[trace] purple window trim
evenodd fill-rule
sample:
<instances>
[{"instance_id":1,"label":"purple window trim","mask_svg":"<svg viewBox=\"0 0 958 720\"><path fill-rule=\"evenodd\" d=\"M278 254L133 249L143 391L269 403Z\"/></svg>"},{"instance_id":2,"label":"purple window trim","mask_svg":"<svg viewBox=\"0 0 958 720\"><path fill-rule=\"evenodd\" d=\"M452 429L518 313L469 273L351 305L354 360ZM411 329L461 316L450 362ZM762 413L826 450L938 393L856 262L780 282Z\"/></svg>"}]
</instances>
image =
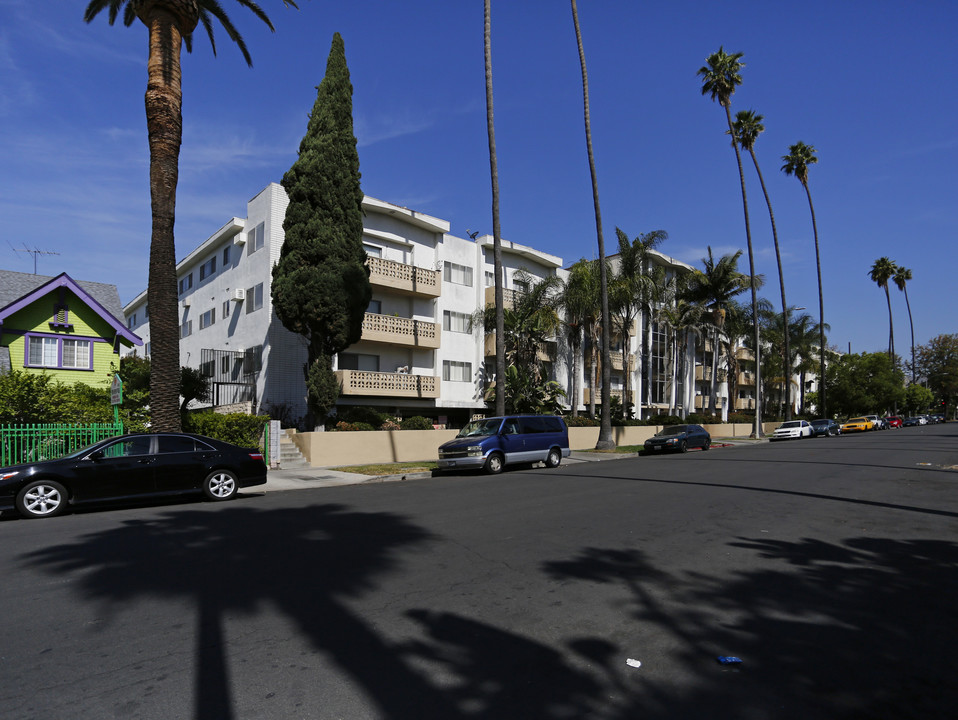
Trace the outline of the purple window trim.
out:
<instances>
[{"instance_id":1,"label":"purple window trim","mask_svg":"<svg viewBox=\"0 0 958 720\"><path fill-rule=\"evenodd\" d=\"M42 369L76 371L82 372L93 371L94 352L93 343L98 342L106 342L105 340L98 338L56 335L57 334L24 332L24 367ZM32 337L57 339L57 366L52 366L29 363L30 341ZM89 343L89 364L87 368L77 367L63 367L63 340L85 341Z\"/></svg>"}]
</instances>

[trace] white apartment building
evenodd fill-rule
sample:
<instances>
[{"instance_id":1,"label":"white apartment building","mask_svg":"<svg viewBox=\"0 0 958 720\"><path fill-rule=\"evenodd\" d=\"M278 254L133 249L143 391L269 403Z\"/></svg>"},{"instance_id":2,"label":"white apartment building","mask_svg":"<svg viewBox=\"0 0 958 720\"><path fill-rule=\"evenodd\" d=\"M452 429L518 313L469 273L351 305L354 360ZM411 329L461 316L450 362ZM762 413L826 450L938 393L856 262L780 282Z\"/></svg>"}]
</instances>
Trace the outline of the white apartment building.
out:
<instances>
[{"instance_id":1,"label":"white apartment building","mask_svg":"<svg viewBox=\"0 0 958 720\"><path fill-rule=\"evenodd\" d=\"M470 317L491 298L493 279L492 238L462 239L449 234L449 222L366 196L364 200L364 246L369 257L373 296L364 321L362 339L336 357L334 368L341 383L339 406L365 405L399 416L424 415L437 423L456 425L485 410L483 396L489 373L482 328L470 329ZM270 292L272 267L278 261L284 236L282 225L288 201L283 187L273 182L247 203L247 217L230 220L177 264L181 321L180 364L200 369L211 378L214 405L249 401L254 411L280 417L288 424L296 424L307 415L303 369L307 355L302 337L286 330L273 311ZM561 258L519 244L502 241L505 290L517 290L514 275L520 268L537 278L564 273ZM145 290L123 308L127 323L143 340L148 355L150 340L147 294ZM553 372L563 381L567 374L565 361L558 359Z\"/></svg>"}]
</instances>

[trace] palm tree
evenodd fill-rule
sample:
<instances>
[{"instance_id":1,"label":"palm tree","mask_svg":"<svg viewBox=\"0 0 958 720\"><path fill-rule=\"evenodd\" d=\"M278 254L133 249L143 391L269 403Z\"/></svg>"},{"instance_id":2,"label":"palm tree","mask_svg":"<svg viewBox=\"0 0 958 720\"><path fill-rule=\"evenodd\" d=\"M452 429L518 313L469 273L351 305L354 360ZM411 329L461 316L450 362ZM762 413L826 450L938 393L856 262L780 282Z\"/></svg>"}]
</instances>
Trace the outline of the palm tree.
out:
<instances>
[{"instance_id":1,"label":"palm tree","mask_svg":"<svg viewBox=\"0 0 958 720\"><path fill-rule=\"evenodd\" d=\"M216 18L239 48L249 66L253 63L243 39L217 0L154 0L148 3L137 0L91 0L84 11L84 19L88 24L102 11L108 9L108 20L112 26L123 9L123 24L128 27L138 18L149 30L148 80L145 101L150 153L150 183L152 222L148 288L152 369L150 380L151 420L154 430L177 431L182 427L179 406L180 369L176 263L174 239L175 199L178 176L178 161L182 137L182 96L180 54L182 45L191 53L193 32L200 22L206 30L215 54L212 19ZM241 5L249 9L273 31L273 24L256 3L249 0L237 0ZM296 7L294 0L283 0L286 5Z\"/></svg>"},{"instance_id":2,"label":"palm tree","mask_svg":"<svg viewBox=\"0 0 958 720\"><path fill-rule=\"evenodd\" d=\"M571 356L572 395L570 404L573 416L577 416L580 396L580 379L578 362L580 358L583 344L583 333L589 329L591 319L599 314L600 300L598 268L595 262L581 259L570 268L569 275L559 292L559 306L563 312L566 336ZM589 402L594 402L594 392Z\"/></svg>"},{"instance_id":3,"label":"palm tree","mask_svg":"<svg viewBox=\"0 0 958 720\"><path fill-rule=\"evenodd\" d=\"M917 382L915 358L915 352L914 333L912 315L906 287L908 281L912 280L912 270L897 265L893 279L898 289L904 293L906 301L906 306L908 310L911 333L912 375L912 383Z\"/></svg>"},{"instance_id":4,"label":"palm tree","mask_svg":"<svg viewBox=\"0 0 958 720\"><path fill-rule=\"evenodd\" d=\"M584 119L587 149L591 175L599 257L602 315L601 355L602 359L602 385L606 400L602 403L600 428L596 449L612 449L616 446L612 435L610 406L611 398L610 339L609 334L611 328L608 295L608 282L597 179L591 133L589 96L587 68L577 10L576 0L571 0L571 6L580 62L583 88Z\"/></svg>"},{"instance_id":5,"label":"palm tree","mask_svg":"<svg viewBox=\"0 0 958 720\"><path fill-rule=\"evenodd\" d=\"M881 257L875 261L869 273L869 278L885 291L889 317L889 357L893 364L895 360L893 328L893 319L890 298L890 293L888 285L888 281L893 278L897 270L896 264L887 257Z\"/></svg>"},{"instance_id":6,"label":"palm tree","mask_svg":"<svg viewBox=\"0 0 958 720\"><path fill-rule=\"evenodd\" d=\"M495 302L496 314L495 327L496 377L505 379L504 310L504 296L502 280L502 267L500 223L499 192L494 124L492 67L491 56L491 0L485 0L484 11L484 43L488 142L489 148L492 192L492 208ZM495 387L495 413L500 416L505 414L505 382L498 382Z\"/></svg>"},{"instance_id":7,"label":"palm tree","mask_svg":"<svg viewBox=\"0 0 958 720\"><path fill-rule=\"evenodd\" d=\"M617 331L623 341L624 397L623 406L627 413L632 396L631 389L631 346L632 328L641 309L643 299L654 293L655 282L648 263L650 252L668 238L668 233L663 229L640 235L630 242L627 234L620 229L616 228L619 249L618 258L618 267L610 283L610 312Z\"/></svg>"},{"instance_id":8,"label":"palm tree","mask_svg":"<svg viewBox=\"0 0 958 720\"><path fill-rule=\"evenodd\" d=\"M749 152L759 179L769 212L780 282L781 301L786 325L788 324L788 312L780 249L774 215L765 183L757 159L754 148L755 143L759 135L764 131L763 116L758 114L751 110L737 112L734 124L734 129L741 147ZM791 378L791 371L788 333L784 333L784 374L786 378ZM791 401L790 382L786 382L785 393L785 412L784 417L786 421L791 420Z\"/></svg>"},{"instance_id":9,"label":"palm tree","mask_svg":"<svg viewBox=\"0 0 958 720\"><path fill-rule=\"evenodd\" d=\"M763 279L760 275L752 279L738 271L737 265L743 251L724 255L716 262L711 247L707 246L708 256L702 259L704 271L696 269L690 278L688 292L689 297L707 306L712 311L712 327L713 343L710 397L709 408L711 413L716 413L718 337L724 327L727 307L736 297L750 288L760 287L763 283Z\"/></svg>"},{"instance_id":10,"label":"palm tree","mask_svg":"<svg viewBox=\"0 0 958 720\"><path fill-rule=\"evenodd\" d=\"M819 327L808 313L802 313L791 318L790 325L790 344L793 355L791 360L793 369L799 373L800 389L799 414L805 414L805 398L806 376L808 372L815 372L816 366L814 355L814 343L819 334Z\"/></svg>"},{"instance_id":11,"label":"palm tree","mask_svg":"<svg viewBox=\"0 0 958 720\"><path fill-rule=\"evenodd\" d=\"M825 374L825 361L826 360L824 306L819 241L814 208L808 185L808 166L818 162L814 147L800 141L789 147L789 153L781 158L784 163L781 169L787 175L793 175L800 181L806 192L809 204L813 226L819 293L820 364L819 381L820 416L828 418L827 411Z\"/></svg>"},{"instance_id":12,"label":"palm tree","mask_svg":"<svg viewBox=\"0 0 958 720\"><path fill-rule=\"evenodd\" d=\"M719 51L709 56L706 61L706 65L699 69L697 74L703 77L702 94L710 94L712 101L717 100L725 110L729 134L732 138L740 179L744 213L750 276L754 281L756 277L744 174L736 134L731 117L730 106L730 99L736 88L742 81L740 73L745 64L740 62L743 53L727 54L721 46ZM756 288L753 281L751 289L752 313L756 360L756 374L759 374L760 331L759 326ZM754 433L755 437L761 437L762 433L760 399L757 394Z\"/></svg>"}]
</instances>

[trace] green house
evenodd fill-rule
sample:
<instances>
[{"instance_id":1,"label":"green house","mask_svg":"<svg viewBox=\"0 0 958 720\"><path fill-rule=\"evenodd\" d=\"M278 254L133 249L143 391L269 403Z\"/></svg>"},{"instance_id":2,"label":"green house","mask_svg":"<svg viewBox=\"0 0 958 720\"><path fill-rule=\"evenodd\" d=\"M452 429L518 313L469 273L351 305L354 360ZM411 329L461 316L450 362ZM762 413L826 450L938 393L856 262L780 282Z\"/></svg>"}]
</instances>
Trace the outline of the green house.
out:
<instances>
[{"instance_id":1,"label":"green house","mask_svg":"<svg viewBox=\"0 0 958 720\"><path fill-rule=\"evenodd\" d=\"M109 386L111 363L118 364L120 348L142 345L142 340L124 326L118 292L114 285L74 280L65 273L50 277L0 270L0 372L7 370L47 373L67 385L79 382L93 386Z\"/></svg>"}]
</instances>

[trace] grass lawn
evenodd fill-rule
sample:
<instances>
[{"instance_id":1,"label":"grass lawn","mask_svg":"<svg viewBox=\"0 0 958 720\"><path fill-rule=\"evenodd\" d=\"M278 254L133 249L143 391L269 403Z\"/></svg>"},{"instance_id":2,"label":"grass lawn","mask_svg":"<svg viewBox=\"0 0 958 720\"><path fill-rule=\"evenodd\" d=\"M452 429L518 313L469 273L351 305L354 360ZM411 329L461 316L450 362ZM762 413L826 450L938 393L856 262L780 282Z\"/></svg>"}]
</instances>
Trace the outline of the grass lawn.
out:
<instances>
[{"instance_id":1,"label":"grass lawn","mask_svg":"<svg viewBox=\"0 0 958 720\"><path fill-rule=\"evenodd\" d=\"M438 468L438 463L431 461L417 462L387 463L336 467L335 470L371 476L399 474L418 472L427 472Z\"/></svg>"}]
</instances>

